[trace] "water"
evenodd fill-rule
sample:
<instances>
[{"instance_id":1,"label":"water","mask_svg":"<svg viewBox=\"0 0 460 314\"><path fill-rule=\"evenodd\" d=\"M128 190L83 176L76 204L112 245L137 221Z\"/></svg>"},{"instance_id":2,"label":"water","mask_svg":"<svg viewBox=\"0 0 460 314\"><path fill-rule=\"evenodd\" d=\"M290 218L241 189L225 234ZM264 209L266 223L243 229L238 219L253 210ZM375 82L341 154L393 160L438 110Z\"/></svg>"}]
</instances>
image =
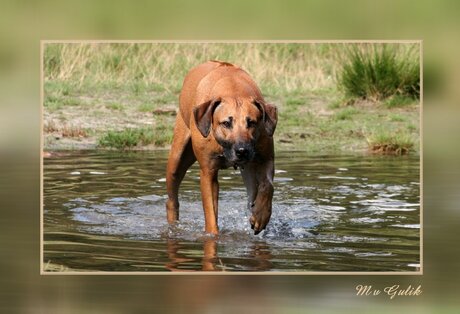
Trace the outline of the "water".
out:
<instances>
[{"instance_id":1,"label":"water","mask_svg":"<svg viewBox=\"0 0 460 314\"><path fill-rule=\"evenodd\" d=\"M272 217L266 231L254 236L248 221L250 216L246 209L246 193L238 170L229 169L220 171L219 225L221 234L215 239L204 233L204 218L199 187L199 172L197 163L190 169L181 185L180 198L180 222L171 229L166 222L165 203L166 199L165 178L166 152L76 152L59 153L44 160L44 218L43 262L45 271L134 271L139 272L212 270L217 271L267 271L288 272L339 271L418 271L420 267L420 192L419 157L333 156L309 156L303 152L278 152L276 158L275 190Z\"/></svg>"}]
</instances>

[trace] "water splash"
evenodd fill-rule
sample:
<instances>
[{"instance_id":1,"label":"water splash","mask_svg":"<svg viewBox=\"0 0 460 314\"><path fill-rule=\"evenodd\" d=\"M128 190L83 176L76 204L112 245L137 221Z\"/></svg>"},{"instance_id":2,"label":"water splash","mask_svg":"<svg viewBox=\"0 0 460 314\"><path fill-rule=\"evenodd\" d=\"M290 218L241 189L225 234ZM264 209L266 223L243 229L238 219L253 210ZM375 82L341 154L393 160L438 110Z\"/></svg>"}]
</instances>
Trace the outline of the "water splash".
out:
<instances>
[{"instance_id":1,"label":"water splash","mask_svg":"<svg viewBox=\"0 0 460 314\"><path fill-rule=\"evenodd\" d=\"M278 153L274 184L275 188L272 216L266 230L255 236L249 225L250 214L246 207L246 192L238 171L231 169L222 171L220 177L219 220L220 234L215 240L219 248L219 268L235 270L264 269L275 270L413 270L419 266L420 203L417 160L363 157L308 157L303 153ZM165 252L165 245L171 240L177 241L178 252L187 267L199 267L203 246L209 236L204 233L204 219L199 186L199 170L196 165L189 170L181 187L180 198L180 220L173 226L167 225L165 209L165 170L166 154L147 153L119 154L81 153L61 159L47 159L44 172L44 205L45 255L67 252L68 257L91 242L91 256L96 256L97 243L102 243L100 249L103 256L106 242L111 245L118 240L123 248L132 247L138 252ZM131 254L128 265L160 268L164 266L146 263L145 256L133 263ZM62 245L74 240L79 246ZM77 255L70 261L74 263L82 256ZM123 256L118 256L117 261L123 261ZM169 259L160 254L165 262ZM86 265L89 261L83 260L82 265ZM51 251L46 249L53 244Z\"/></svg>"}]
</instances>

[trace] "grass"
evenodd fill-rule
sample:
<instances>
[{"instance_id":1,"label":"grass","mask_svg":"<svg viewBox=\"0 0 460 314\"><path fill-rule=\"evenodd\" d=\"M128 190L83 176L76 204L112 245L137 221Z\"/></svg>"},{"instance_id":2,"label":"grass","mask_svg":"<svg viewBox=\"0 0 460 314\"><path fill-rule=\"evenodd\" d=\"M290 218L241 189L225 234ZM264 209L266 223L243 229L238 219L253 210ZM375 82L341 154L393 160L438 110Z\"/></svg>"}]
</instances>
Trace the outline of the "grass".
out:
<instances>
[{"instance_id":1,"label":"grass","mask_svg":"<svg viewBox=\"0 0 460 314\"><path fill-rule=\"evenodd\" d=\"M62 137L69 137L76 138L83 137L87 137L87 131L82 128L79 126L64 126L61 130Z\"/></svg>"},{"instance_id":2,"label":"grass","mask_svg":"<svg viewBox=\"0 0 460 314\"><path fill-rule=\"evenodd\" d=\"M352 119L354 115L356 115L359 111L359 110L353 107L349 107L335 113L334 118L337 120L348 120Z\"/></svg>"},{"instance_id":3,"label":"grass","mask_svg":"<svg viewBox=\"0 0 460 314\"><path fill-rule=\"evenodd\" d=\"M152 145L160 147L170 144L172 140L172 132L163 119L158 119L156 125L151 128L146 127L140 128L129 128L119 131L110 130L101 135L98 140L98 146L101 147L118 149L123 150L132 149L141 146L145 146Z\"/></svg>"},{"instance_id":4,"label":"grass","mask_svg":"<svg viewBox=\"0 0 460 314\"><path fill-rule=\"evenodd\" d=\"M390 133L387 131L380 131L373 134L369 137L367 139L370 151L377 154L396 155L405 155L409 153L413 149L414 145L414 141L408 132L404 132Z\"/></svg>"},{"instance_id":5,"label":"grass","mask_svg":"<svg viewBox=\"0 0 460 314\"><path fill-rule=\"evenodd\" d=\"M102 147L109 147L119 149L129 149L141 144L150 144L153 140L154 135L152 130L144 129L126 129L122 131L109 131L100 138L99 137L98 145Z\"/></svg>"},{"instance_id":6,"label":"grass","mask_svg":"<svg viewBox=\"0 0 460 314\"><path fill-rule=\"evenodd\" d=\"M404 116L400 114L392 114L394 115L390 115L390 120L394 122L406 122L407 120L408 119Z\"/></svg>"},{"instance_id":7,"label":"grass","mask_svg":"<svg viewBox=\"0 0 460 314\"><path fill-rule=\"evenodd\" d=\"M411 97L406 96L402 95L395 95L393 96L388 98L382 103L388 108L390 108L403 107L414 103L414 99Z\"/></svg>"},{"instance_id":8,"label":"grass","mask_svg":"<svg viewBox=\"0 0 460 314\"><path fill-rule=\"evenodd\" d=\"M262 89L277 95L279 91L312 90L330 86L339 62L333 44L263 44L173 44L86 44L77 43L73 44L46 44L44 61L45 77L47 81L73 82L79 86L89 82L94 85L111 83L122 84L134 94L138 94L150 89L160 93L179 93L183 79L188 70L199 63L212 59L226 60L244 67L260 85Z\"/></svg>"},{"instance_id":9,"label":"grass","mask_svg":"<svg viewBox=\"0 0 460 314\"><path fill-rule=\"evenodd\" d=\"M138 110L141 112L153 112L157 106L153 103L143 103L138 106Z\"/></svg>"},{"instance_id":10,"label":"grass","mask_svg":"<svg viewBox=\"0 0 460 314\"><path fill-rule=\"evenodd\" d=\"M418 98L420 94L420 69L418 57L418 50L412 49L401 50L388 45L381 45L379 46L366 44L353 46L347 53L347 58L342 69L339 73L338 80L339 85L348 97L362 99L367 99L375 101L383 100L389 97L400 96Z\"/></svg>"},{"instance_id":11,"label":"grass","mask_svg":"<svg viewBox=\"0 0 460 314\"><path fill-rule=\"evenodd\" d=\"M120 103L108 103L110 104L106 104L105 107L111 110L113 110L120 111L124 109L124 105Z\"/></svg>"},{"instance_id":12,"label":"grass","mask_svg":"<svg viewBox=\"0 0 460 314\"><path fill-rule=\"evenodd\" d=\"M58 127L57 127L55 122L52 120L45 122L43 128L44 132L49 133L53 133L58 131Z\"/></svg>"},{"instance_id":13,"label":"grass","mask_svg":"<svg viewBox=\"0 0 460 314\"><path fill-rule=\"evenodd\" d=\"M369 149L366 135L379 133L381 129L392 130L404 130L413 140L419 137L419 109L417 96L410 93L411 89L399 86L396 93L385 98L376 92L370 96L354 96L346 92L340 79L344 66L348 65L350 51L360 51L363 58L365 52L386 51L381 63L398 62L404 58L409 59L411 64L418 62L418 44L274 44L270 43L208 44L183 43L137 44L45 44L44 63L44 86L45 136L51 136L54 147L59 147L59 140L54 140L53 134L60 131L61 125L74 126L80 125L87 135L87 141L93 143L96 148L133 149L148 147L167 147L171 142L179 95L184 77L189 69L206 60L217 59L228 61L243 67L257 82L267 101L276 105L279 112L279 121L275 135L276 149L301 149L313 153L340 153L361 152ZM49 121L61 121L54 133L51 126L46 126ZM418 151L417 140L409 151Z\"/></svg>"},{"instance_id":14,"label":"grass","mask_svg":"<svg viewBox=\"0 0 460 314\"><path fill-rule=\"evenodd\" d=\"M82 105L82 101L81 103L78 99L67 97L59 97L50 95L45 98L45 102L44 103L46 108L52 111L55 111L67 106L78 106Z\"/></svg>"},{"instance_id":15,"label":"grass","mask_svg":"<svg viewBox=\"0 0 460 314\"><path fill-rule=\"evenodd\" d=\"M62 137L75 138L83 138L88 137L88 131L81 127L82 126L69 125L65 124L61 125L58 125L52 120L44 123L44 131L48 133L55 133L60 134L58 135Z\"/></svg>"}]
</instances>

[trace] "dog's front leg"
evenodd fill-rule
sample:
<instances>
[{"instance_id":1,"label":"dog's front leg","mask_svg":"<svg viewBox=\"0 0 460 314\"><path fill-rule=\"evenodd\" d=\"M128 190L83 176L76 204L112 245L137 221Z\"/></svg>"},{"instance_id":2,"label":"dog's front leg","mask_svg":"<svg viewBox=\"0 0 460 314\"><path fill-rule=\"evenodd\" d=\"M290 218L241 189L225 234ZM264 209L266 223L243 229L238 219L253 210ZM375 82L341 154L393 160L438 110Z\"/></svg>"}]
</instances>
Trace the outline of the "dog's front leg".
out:
<instances>
[{"instance_id":1,"label":"dog's front leg","mask_svg":"<svg viewBox=\"0 0 460 314\"><path fill-rule=\"evenodd\" d=\"M257 172L256 166L253 164L249 164L242 168L241 167L241 172L244 183L246 188L247 196L247 207L249 211L251 211L255 204L255 200L257 195L258 186L256 174Z\"/></svg>"},{"instance_id":2,"label":"dog's front leg","mask_svg":"<svg viewBox=\"0 0 460 314\"><path fill-rule=\"evenodd\" d=\"M248 206L252 213L250 220L251 227L256 235L264 229L270 220L272 209L272 201L274 190L273 186L274 166L273 160L269 160L262 164L254 164L246 166L242 171L243 179L247 189L248 197Z\"/></svg>"},{"instance_id":3,"label":"dog's front leg","mask_svg":"<svg viewBox=\"0 0 460 314\"><path fill-rule=\"evenodd\" d=\"M200 184L202 199L203 206L205 217L205 229L206 233L217 234L218 232L218 227L217 223L218 215L218 199L219 191L218 174L218 170L212 169L204 169L202 168L200 172Z\"/></svg>"}]
</instances>

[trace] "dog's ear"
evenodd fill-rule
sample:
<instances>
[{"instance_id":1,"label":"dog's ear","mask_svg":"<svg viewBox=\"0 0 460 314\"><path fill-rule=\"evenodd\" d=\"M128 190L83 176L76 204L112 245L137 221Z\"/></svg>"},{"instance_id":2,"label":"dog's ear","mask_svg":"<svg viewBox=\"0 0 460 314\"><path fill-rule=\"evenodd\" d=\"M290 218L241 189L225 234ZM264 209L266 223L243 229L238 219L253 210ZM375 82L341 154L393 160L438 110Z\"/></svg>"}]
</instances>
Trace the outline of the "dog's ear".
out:
<instances>
[{"instance_id":1,"label":"dog's ear","mask_svg":"<svg viewBox=\"0 0 460 314\"><path fill-rule=\"evenodd\" d=\"M203 137L207 137L210 132L212 121L212 117L215 109L221 102L221 98L218 99L210 100L199 105L194 108L193 111L195 122L198 129L203 136Z\"/></svg>"},{"instance_id":2,"label":"dog's ear","mask_svg":"<svg viewBox=\"0 0 460 314\"><path fill-rule=\"evenodd\" d=\"M271 104L267 104L260 101L255 101L254 104L262 111L263 115L264 124L267 134L271 137L272 137L276 128L278 116L277 111L277 107Z\"/></svg>"}]
</instances>

